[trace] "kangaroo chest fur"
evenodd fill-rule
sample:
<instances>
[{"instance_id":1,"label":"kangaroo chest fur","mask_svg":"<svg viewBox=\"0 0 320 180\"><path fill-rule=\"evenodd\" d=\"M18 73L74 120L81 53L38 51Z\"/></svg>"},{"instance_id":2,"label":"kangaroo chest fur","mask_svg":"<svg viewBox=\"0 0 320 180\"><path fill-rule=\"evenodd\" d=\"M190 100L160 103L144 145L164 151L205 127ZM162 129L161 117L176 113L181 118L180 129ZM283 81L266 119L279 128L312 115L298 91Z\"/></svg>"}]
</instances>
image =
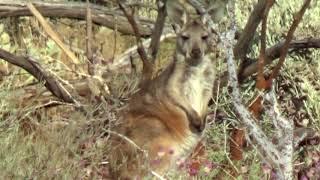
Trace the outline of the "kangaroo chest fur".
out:
<instances>
[{"instance_id":1,"label":"kangaroo chest fur","mask_svg":"<svg viewBox=\"0 0 320 180\"><path fill-rule=\"evenodd\" d=\"M183 62L184 57L180 57L180 55L176 55L177 60L174 65L174 69L172 72L171 77L168 81L168 84L166 89L171 95L175 99L183 106L188 108L192 108L202 119L206 114L207 106L212 94L212 90L215 77L214 68L214 62L209 58L211 57L205 56L203 59L198 65L194 66L190 66Z\"/></svg>"},{"instance_id":2,"label":"kangaroo chest fur","mask_svg":"<svg viewBox=\"0 0 320 180\"><path fill-rule=\"evenodd\" d=\"M214 76L213 66L212 63L208 57L205 57L204 61L199 66L191 67L187 70L186 75L187 76L189 75L183 83L183 93L186 98L188 102L192 107L200 116L204 116L206 112L207 106L211 96L212 92Z\"/></svg>"}]
</instances>

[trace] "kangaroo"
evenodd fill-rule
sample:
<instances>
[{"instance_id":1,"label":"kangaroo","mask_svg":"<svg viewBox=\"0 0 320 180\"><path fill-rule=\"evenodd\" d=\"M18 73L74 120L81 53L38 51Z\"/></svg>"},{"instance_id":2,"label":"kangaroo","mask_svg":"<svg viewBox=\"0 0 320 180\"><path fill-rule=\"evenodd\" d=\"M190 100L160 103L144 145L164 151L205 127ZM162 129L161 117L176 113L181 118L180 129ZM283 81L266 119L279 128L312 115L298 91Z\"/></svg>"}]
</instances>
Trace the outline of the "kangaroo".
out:
<instances>
[{"instance_id":1,"label":"kangaroo","mask_svg":"<svg viewBox=\"0 0 320 180\"><path fill-rule=\"evenodd\" d=\"M214 68L215 60L210 58L208 54L217 38L212 30L208 29L205 21L202 17L192 18L185 15L181 26L177 31L176 49L172 63L158 76L146 83L137 93L133 95L124 111L121 120L122 123L116 131L131 140L131 142L123 138L117 139L116 143L112 144L111 159L110 158L111 167L110 171L114 179L140 179L147 176L151 170L161 175L165 174L168 170L177 166L177 162L188 156L201 137L205 124L208 103L211 97L215 76Z\"/></svg>"}]
</instances>

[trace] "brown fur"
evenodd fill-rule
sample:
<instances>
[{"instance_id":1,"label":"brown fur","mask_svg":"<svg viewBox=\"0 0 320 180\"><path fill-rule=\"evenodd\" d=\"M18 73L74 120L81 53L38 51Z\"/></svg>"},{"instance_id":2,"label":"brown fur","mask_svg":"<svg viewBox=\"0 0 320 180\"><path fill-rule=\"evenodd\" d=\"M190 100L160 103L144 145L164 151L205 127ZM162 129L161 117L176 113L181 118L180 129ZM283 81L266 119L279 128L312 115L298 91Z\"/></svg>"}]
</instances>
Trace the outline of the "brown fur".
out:
<instances>
[{"instance_id":1,"label":"brown fur","mask_svg":"<svg viewBox=\"0 0 320 180\"><path fill-rule=\"evenodd\" d=\"M146 177L152 170L160 174L166 173L171 167L175 167L178 160L188 155L199 139L205 124L205 119L207 108L207 104L211 96L214 77L214 61L205 56L210 49L210 45L213 35L199 19L196 20L188 20L177 34L177 49L174 58L174 62L166 68L164 72L141 88L131 99L123 114L121 121L123 123L115 130L119 133L127 137L147 153L143 152L123 138L114 138L110 154L111 172L113 175L113 179L132 179ZM208 39L203 37L208 35Z\"/></svg>"}]
</instances>

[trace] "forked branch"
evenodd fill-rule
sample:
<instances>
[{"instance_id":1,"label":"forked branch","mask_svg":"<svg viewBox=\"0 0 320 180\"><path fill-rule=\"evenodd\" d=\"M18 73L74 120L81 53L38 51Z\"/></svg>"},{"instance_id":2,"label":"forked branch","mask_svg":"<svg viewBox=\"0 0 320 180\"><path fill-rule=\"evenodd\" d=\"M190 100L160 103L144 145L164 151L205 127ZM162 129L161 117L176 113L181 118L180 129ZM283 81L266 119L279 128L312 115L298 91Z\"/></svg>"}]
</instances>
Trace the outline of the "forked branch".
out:
<instances>
[{"instance_id":1,"label":"forked branch","mask_svg":"<svg viewBox=\"0 0 320 180\"><path fill-rule=\"evenodd\" d=\"M284 43L284 46L282 47L280 57L278 63L275 67L270 76L269 80L271 80L275 78L278 74L281 68L284 63L285 59L287 55L290 43L293 37L293 35L301 20L307 8L309 7L311 0L305 0L305 1L302 7L299 12L294 15L293 19L294 19L292 24L286 36L286 39Z\"/></svg>"},{"instance_id":2,"label":"forked branch","mask_svg":"<svg viewBox=\"0 0 320 180\"><path fill-rule=\"evenodd\" d=\"M158 9L158 13L154 28L152 33L150 47L149 45L149 50L151 57L151 61L153 64L155 63L159 48L160 44L160 38L162 34L163 30L165 26L165 21L167 14L166 10L166 6L167 0L157 0Z\"/></svg>"},{"instance_id":3,"label":"forked branch","mask_svg":"<svg viewBox=\"0 0 320 180\"><path fill-rule=\"evenodd\" d=\"M230 8L232 24L229 34L225 37L223 37L224 46L226 50L229 78L229 82L232 88L232 98L235 108L240 116L248 131L247 140L251 141L250 135L255 140L250 143L256 144L258 149L262 156L269 164L275 168L277 178L282 179L293 179L293 173L294 133L294 126L293 122L282 117L279 112L274 89L273 89L267 94L263 96L264 100L270 104L265 107L267 114L272 120L275 130L277 142L272 142L266 135L255 121L255 119L243 104L240 95L240 91L238 87L238 82L234 60L234 55L231 49L232 45L233 37L235 33L235 20L234 7ZM310 5L310 0L306 0L301 9L294 19L289 31L283 47L280 54L280 59L278 64L268 80L271 85L274 78L278 73L288 52L290 41L292 40L293 34L306 9ZM259 62L259 72L257 81L264 81L263 71L265 52L266 17L266 13L264 16L262 31L261 52ZM266 89L268 86L262 86L258 89Z\"/></svg>"},{"instance_id":4,"label":"forked branch","mask_svg":"<svg viewBox=\"0 0 320 180\"><path fill-rule=\"evenodd\" d=\"M72 103L80 107L80 105L62 85L61 83L48 72L43 68L41 66L37 61L29 57L18 56L11 53L5 50L0 48L0 58L12 64L22 68L28 72L33 76L39 81L44 83L45 87L55 96L63 101L68 103Z\"/></svg>"},{"instance_id":5,"label":"forked branch","mask_svg":"<svg viewBox=\"0 0 320 180\"><path fill-rule=\"evenodd\" d=\"M261 26L261 38L260 45L261 43L260 49L260 53L258 63L258 73L256 81L256 87L261 90L266 88L266 84L264 76L264 68L266 56L266 38L267 24L267 20L270 8L271 8L274 3L274 0L267 0L266 6L264 10L262 23Z\"/></svg>"},{"instance_id":6,"label":"forked branch","mask_svg":"<svg viewBox=\"0 0 320 180\"><path fill-rule=\"evenodd\" d=\"M134 11L133 9L129 10L120 0L118 0L118 4L121 10L122 10L124 14L127 18L135 34L137 45L138 48L137 49L139 55L141 59L143 64L142 77L141 82L140 80L140 85L144 84L146 82L152 78L153 70L153 65L150 60L149 61L148 55L144 47L141 39L141 35L136 21L134 17Z\"/></svg>"},{"instance_id":7,"label":"forked branch","mask_svg":"<svg viewBox=\"0 0 320 180\"><path fill-rule=\"evenodd\" d=\"M248 50L254 36L257 28L261 21L263 17L264 11L265 13L265 8L268 0L259 0L257 4L255 6L253 10L250 15L246 25L237 42L235 46L234 47L234 54L236 59L244 59L247 53L248 53L247 50Z\"/></svg>"},{"instance_id":8,"label":"forked branch","mask_svg":"<svg viewBox=\"0 0 320 180\"><path fill-rule=\"evenodd\" d=\"M76 2L78 3L72 3L46 2L34 0L35 1L11 0L0 0L0 19L10 17L32 16L32 14L27 7L27 3L32 2L33 4L44 17L63 18L67 18L81 20L86 20L86 3ZM113 29L117 26L118 31L124 34L135 35L127 20L121 12L104 8L100 6L94 5L91 4L92 20L93 23ZM142 37L150 37L152 33L152 30L154 22L146 19L140 19L139 29ZM114 16L117 16L118 21L114 22Z\"/></svg>"}]
</instances>

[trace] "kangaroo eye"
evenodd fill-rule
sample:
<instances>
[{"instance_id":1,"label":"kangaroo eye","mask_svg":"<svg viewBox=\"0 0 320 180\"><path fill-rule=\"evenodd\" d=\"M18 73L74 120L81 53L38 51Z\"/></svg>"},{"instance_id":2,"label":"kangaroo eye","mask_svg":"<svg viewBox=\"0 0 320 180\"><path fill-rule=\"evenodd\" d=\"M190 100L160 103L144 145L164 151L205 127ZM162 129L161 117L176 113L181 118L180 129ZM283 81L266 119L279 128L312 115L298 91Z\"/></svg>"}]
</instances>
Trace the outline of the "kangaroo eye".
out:
<instances>
[{"instance_id":1,"label":"kangaroo eye","mask_svg":"<svg viewBox=\"0 0 320 180\"><path fill-rule=\"evenodd\" d=\"M208 35L205 35L201 37L203 41L204 40L207 40L208 39Z\"/></svg>"},{"instance_id":2,"label":"kangaroo eye","mask_svg":"<svg viewBox=\"0 0 320 180\"><path fill-rule=\"evenodd\" d=\"M185 41L189 40L189 36L185 35L183 35L181 36L184 41Z\"/></svg>"}]
</instances>

